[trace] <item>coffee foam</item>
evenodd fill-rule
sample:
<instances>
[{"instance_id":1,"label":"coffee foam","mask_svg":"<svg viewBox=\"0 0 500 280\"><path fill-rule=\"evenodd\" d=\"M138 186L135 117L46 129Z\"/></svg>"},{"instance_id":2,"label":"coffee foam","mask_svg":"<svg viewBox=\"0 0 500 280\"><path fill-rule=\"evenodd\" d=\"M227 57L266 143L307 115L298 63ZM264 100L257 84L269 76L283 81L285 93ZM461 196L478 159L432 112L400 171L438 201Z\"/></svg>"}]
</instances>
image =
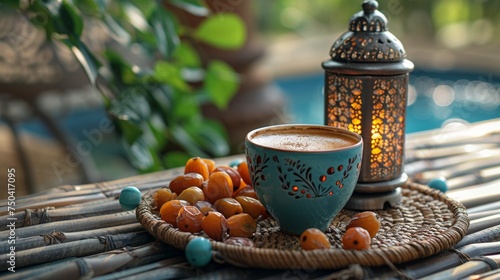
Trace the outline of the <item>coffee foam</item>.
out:
<instances>
[{"instance_id":1,"label":"coffee foam","mask_svg":"<svg viewBox=\"0 0 500 280\"><path fill-rule=\"evenodd\" d=\"M282 150L303 151L325 151L343 148L353 145L357 143L356 139L347 135L327 130L297 129L285 129L281 130L261 131L253 135L251 141L258 145Z\"/></svg>"}]
</instances>

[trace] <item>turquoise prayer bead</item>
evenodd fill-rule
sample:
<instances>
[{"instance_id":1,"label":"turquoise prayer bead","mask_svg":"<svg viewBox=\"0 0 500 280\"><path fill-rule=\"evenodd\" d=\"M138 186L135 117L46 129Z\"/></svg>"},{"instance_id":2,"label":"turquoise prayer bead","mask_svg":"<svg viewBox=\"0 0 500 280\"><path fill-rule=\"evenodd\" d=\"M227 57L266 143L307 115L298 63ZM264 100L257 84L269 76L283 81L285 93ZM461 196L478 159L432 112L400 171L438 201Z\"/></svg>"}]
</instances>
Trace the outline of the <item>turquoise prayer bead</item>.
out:
<instances>
[{"instance_id":1,"label":"turquoise prayer bead","mask_svg":"<svg viewBox=\"0 0 500 280\"><path fill-rule=\"evenodd\" d=\"M185 249L185 254L188 262L192 265L196 267L202 267L210 263L212 256L212 246L210 242L207 238L197 237L189 241Z\"/></svg>"},{"instance_id":2,"label":"turquoise prayer bead","mask_svg":"<svg viewBox=\"0 0 500 280\"><path fill-rule=\"evenodd\" d=\"M428 186L434 189L436 189L444 193L448 190L446 179L442 177L438 178L435 178L431 180L428 182Z\"/></svg>"},{"instance_id":3,"label":"turquoise prayer bead","mask_svg":"<svg viewBox=\"0 0 500 280\"><path fill-rule=\"evenodd\" d=\"M126 210L132 210L139 206L141 199L141 194L140 190L135 187L131 186L130 186L123 188L120 193L119 202L122 208Z\"/></svg>"}]
</instances>

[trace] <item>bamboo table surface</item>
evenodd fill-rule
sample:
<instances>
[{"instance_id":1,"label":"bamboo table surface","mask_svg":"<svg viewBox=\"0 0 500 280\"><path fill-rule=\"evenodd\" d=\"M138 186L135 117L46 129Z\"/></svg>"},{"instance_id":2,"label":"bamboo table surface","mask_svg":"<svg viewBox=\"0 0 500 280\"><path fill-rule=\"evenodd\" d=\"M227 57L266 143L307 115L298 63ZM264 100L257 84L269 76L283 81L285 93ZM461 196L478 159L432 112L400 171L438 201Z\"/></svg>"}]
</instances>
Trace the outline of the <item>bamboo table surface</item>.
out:
<instances>
[{"instance_id":1,"label":"bamboo table surface","mask_svg":"<svg viewBox=\"0 0 500 280\"><path fill-rule=\"evenodd\" d=\"M442 176L447 179L448 187L447 196L461 203L466 207L470 222L469 228L464 238L452 248L427 258L396 265L390 263L377 267L365 267L355 264L339 270L290 269L284 270L241 267L216 259L203 268L194 268L186 261L183 251L157 240L138 223L135 211L124 211L118 203L119 192L123 187L132 185L138 187L144 195L149 195L157 189L168 184L169 180L183 172L179 168L106 182L84 185L60 186L45 192L15 198L15 204L9 208L9 198L0 202L0 268L0 279L220 279L436 279L500 279L500 139L500 119L494 119L459 128L431 130L407 135L405 163L405 171L413 182L426 185L431 179ZM215 159L218 165L224 165L236 159L244 160L243 155Z\"/></svg>"}]
</instances>

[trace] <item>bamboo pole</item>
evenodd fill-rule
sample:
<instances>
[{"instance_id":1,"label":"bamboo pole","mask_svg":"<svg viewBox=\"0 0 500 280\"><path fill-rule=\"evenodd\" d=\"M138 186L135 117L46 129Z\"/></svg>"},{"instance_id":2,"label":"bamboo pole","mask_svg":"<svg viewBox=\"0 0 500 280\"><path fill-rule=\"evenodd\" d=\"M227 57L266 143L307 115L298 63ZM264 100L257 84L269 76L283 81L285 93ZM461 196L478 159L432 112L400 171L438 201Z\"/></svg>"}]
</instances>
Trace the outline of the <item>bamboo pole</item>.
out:
<instances>
[{"instance_id":1,"label":"bamboo pole","mask_svg":"<svg viewBox=\"0 0 500 280\"><path fill-rule=\"evenodd\" d=\"M491 210L500 209L500 201L496 201L496 202L487 203L485 204L469 208L467 208L467 213L470 214L486 211Z\"/></svg>"},{"instance_id":2,"label":"bamboo pole","mask_svg":"<svg viewBox=\"0 0 500 280\"><path fill-rule=\"evenodd\" d=\"M484 229L480 231L466 235L462 240L455 245L455 248L459 248L469 244L480 243L489 242L500 241L500 225L496 224L498 225L488 228Z\"/></svg>"},{"instance_id":3,"label":"bamboo pole","mask_svg":"<svg viewBox=\"0 0 500 280\"><path fill-rule=\"evenodd\" d=\"M103 275L129 267L138 266L145 264L144 260L151 262L158 261L161 259L167 259L171 257L178 256L183 253L181 251L161 242L156 241L137 248L128 248L110 251L105 253L79 258L65 263L64 266L59 266L49 271L45 271L37 274L37 279L60 279L64 278L66 280L88 278ZM5 280L21 279L25 278L12 278Z\"/></svg>"},{"instance_id":4,"label":"bamboo pole","mask_svg":"<svg viewBox=\"0 0 500 280\"><path fill-rule=\"evenodd\" d=\"M92 191L90 190L76 191L65 195L62 193L56 193L54 197L50 194L43 195L39 197L34 197L26 201L22 201L16 200L16 204L15 211L23 211L27 209L36 209L48 207L70 207L74 205L96 201L108 198L118 198L122 188L115 189L104 192L100 190L96 189ZM163 181L160 183L144 183L136 186L136 187L144 193L167 185L169 181ZM9 209L6 204L0 207L0 215L7 215Z\"/></svg>"},{"instance_id":5,"label":"bamboo pole","mask_svg":"<svg viewBox=\"0 0 500 280\"><path fill-rule=\"evenodd\" d=\"M477 219L470 221L469 228L467 232L467 234L471 234L484 229L492 227L499 224L500 214L496 214L494 215L485 217Z\"/></svg>"},{"instance_id":6,"label":"bamboo pole","mask_svg":"<svg viewBox=\"0 0 500 280\"><path fill-rule=\"evenodd\" d=\"M55 231L49 234L17 239L15 244L16 252L29 249L57 244L72 242L90 238L95 238L103 236L120 234L133 232L144 231L144 227L138 223L129 224L109 227L77 232L65 232ZM10 252L10 248L7 246L2 246L0 249L0 254L6 254Z\"/></svg>"},{"instance_id":7,"label":"bamboo pole","mask_svg":"<svg viewBox=\"0 0 500 280\"><path fill-rule=\"evenodd\" d=\"M60 207L72 204L75 204L90 201L97 200L105 198L105 195L101 193L96 193L88 195L63 198L59 198L50 200L40 200L36 202L29 204L21 204L16 201L16 205L15 210L18 211L23 211L27 209L37 209L47 207ZM0 207L0 215L5 215L9 214L9 207Z\"/></svg>"},{"instance_id":8,"label":"bamboo pole","mask_svg":"<svg viewBox=\"0 0 500 280\"><path fill-rule=\"evenodd\" d=\"M468 187L450 191L447 192L447 195L451 198L461 202L466 208L479 206L482 205L499 201L500 199L500 180L495 180L482 184Z\"/></svg>"},{"instance_id":9,"label":"bamboo pole","mask_svg":"<svg viewBox=\"0 0 500 280\"><path fill-rule=\"evenodd\" d=\"M481 139L488 138L494 138L496 133L500 133L500 119L494 119L485 121L477 122L465 128L455 129L454 130L438 129L431 130L414 133L408 135L405 144L406 149L418 149L423 147L426 148L434 148L442 146L446 146L452 144L462 144L481 143ZM493 142L498 144L498 140Z\"/></svg>"},{"instance_id":10,"label":"bamboo pole","mask_svg":"<svg viewBox=\"0 0 500 280\"><path fill-rule=\"evenodd\" d=\"M33 226L16 229L16 238L23 238L40 235L48 234L54 231L73 232L94 229L98 228L115 226L133 223L137 223L134 211L127 211L118 213L92 217L83 218L74 220L56 222L45 224L41 224ZM0 232L0 240L6 240L10 235L10 230L6 230ZM1 246L8 246L6 243Z\"/></svg>"},{"instance_id":11,"label":"bamboo pole","mask_svg":"<svg viewBox=\"0 0 500 280\"><path fill-rule=\"evenodd\" d=\"M376 278L380 279L393 280L401 279L402 275L409 278L417 279L463 264L465 255L472 258L493 254L500 254L500 242L486 242L466 245L455 250L448 250L433 256L427 258L409 262L400 266L397 271L393 268L385 266L376 268L363 267L363 274L364 278L369 279Z\"/></svg>"},{"instance_id":12,"label":"bamboo pole","mask_svg":"<svg viewBox=\"0 0 500 280\"><path fill-rule=\"evenodd\" d=\"M491 210L479 212L468 214L468 216L471 221L474 220L482 218L487 218L487 217L495 215L500 214L500 208L498 209Z\"/></svg>"},{"instance_id":13,"label":"bamboo pole","mask_svg":"<svg viewBox=\"0 0 500 280\"><path fill-rule=\"evenodd\" d=\"M445 279L450 280L457 280L475 274L487 272L495 269L499 268L500 264L500 255L488 255L490 256L485 256L467 262L458 266L423 277L421 280Z\"/></svg>"},{"instance_id":14,"label":"bamboo pole","mask_svg":"<svg viewBox=\"0 0 500 280\"><path fill-rule=\"evenodd\" d=\"M500 268L496 269L491 271L479 274L470 275L469 277L463 279L466 280L500 280Z\"/></svg>"},{"instance_id":15,"label":"bamboo pole","mask_svg":"<svg viewBox=\"0 0 500 280\"><path fill-rule=\"evenodd\" d=\"M0 228L5 228L12 220L6 219L10 217L15 219L16 228L35 225L43 223L47 223L66 220L70 220L88 217L115 213L124 211L120 205L118 200L115 199L111 200L99 200L99 203L94 203L90 205L86 205L78 204L78 206L67 208L58 208L56 209L48 207L34 210L28 209L20 212L16 212L15 215L8 215L0 217Z\"/></svg>"},{"instance_id":16,"label":"bamboo pole","mask_svg":"<svg viewBox=\"0 0 500 280\"><path fill-rule=\"evenodd\" d=\"M92 278L95 280L134 279L134 278L149 279L180 279L188 277L196 276L195 270L191 269L186 269L185 265L187 264L184 256L178 256L141 266L137 266L107 274ZM160 275L149 277L148 272L153 271L157 271L162 270Z\"/></svg>"},{"instance_id":17,"label":"bamboo pole","mask_svg":"<svg viewBox=\"0 0 500 280\"><path fill-rule=\"evenodd\" d=\"M80 257L116 249L128 246L136 246L151 242L155 239L145 231L122 234L110 235L103 237L91 238L73 242L58 244L20 251L16 253L15 265L16 269L63 259L69 257ZM6 253L0 256L0 270L6 270L9 266L9 257Z\"/></svg>"}]
</instances>

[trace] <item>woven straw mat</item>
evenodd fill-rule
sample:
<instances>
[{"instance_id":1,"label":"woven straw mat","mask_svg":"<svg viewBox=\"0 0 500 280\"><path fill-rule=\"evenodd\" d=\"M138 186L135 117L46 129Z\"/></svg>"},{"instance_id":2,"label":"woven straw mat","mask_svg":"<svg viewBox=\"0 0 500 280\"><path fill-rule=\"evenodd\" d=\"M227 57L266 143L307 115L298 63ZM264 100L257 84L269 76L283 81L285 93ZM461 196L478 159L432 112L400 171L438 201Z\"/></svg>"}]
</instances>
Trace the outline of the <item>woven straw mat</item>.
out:
<instances>
[{"instance_id":1,"label":"woven straw mat","mask_svg":"<svg viewBox=\"0 0 500 280\"><path fill-rule=\"evenodd\" d=\"M451 199L442 193L425 186L413 183L408 183L402 188L403 198L401 204L386 210L380 210L376 211L381 218L382 225L377 235L373 238L370 249L358 251L342 249L341 239L348 221L357 212L344 209L336 216L326 233L332 245L331 249L323 250L312 250L308 251L300 249L298 237L290 236L280 232L276 222L271 218L258 221L257 230L253 237L254 247L230 245L212 240L212 247L217 257L231 264L239 266L281 269L336 269L343 268L355 263L366 266L379 266L392 263L397 264L430 256L450 248L464 237L467 231L469 223L465 207L460 203ZM200 236L208 237L202 233L196 234L182 232L160 219L156 209L152 209L152 196L146 196L136 211L139 222L156 238L177 248L184 249L190 239Z\"/></svg>"}]
</instances>

